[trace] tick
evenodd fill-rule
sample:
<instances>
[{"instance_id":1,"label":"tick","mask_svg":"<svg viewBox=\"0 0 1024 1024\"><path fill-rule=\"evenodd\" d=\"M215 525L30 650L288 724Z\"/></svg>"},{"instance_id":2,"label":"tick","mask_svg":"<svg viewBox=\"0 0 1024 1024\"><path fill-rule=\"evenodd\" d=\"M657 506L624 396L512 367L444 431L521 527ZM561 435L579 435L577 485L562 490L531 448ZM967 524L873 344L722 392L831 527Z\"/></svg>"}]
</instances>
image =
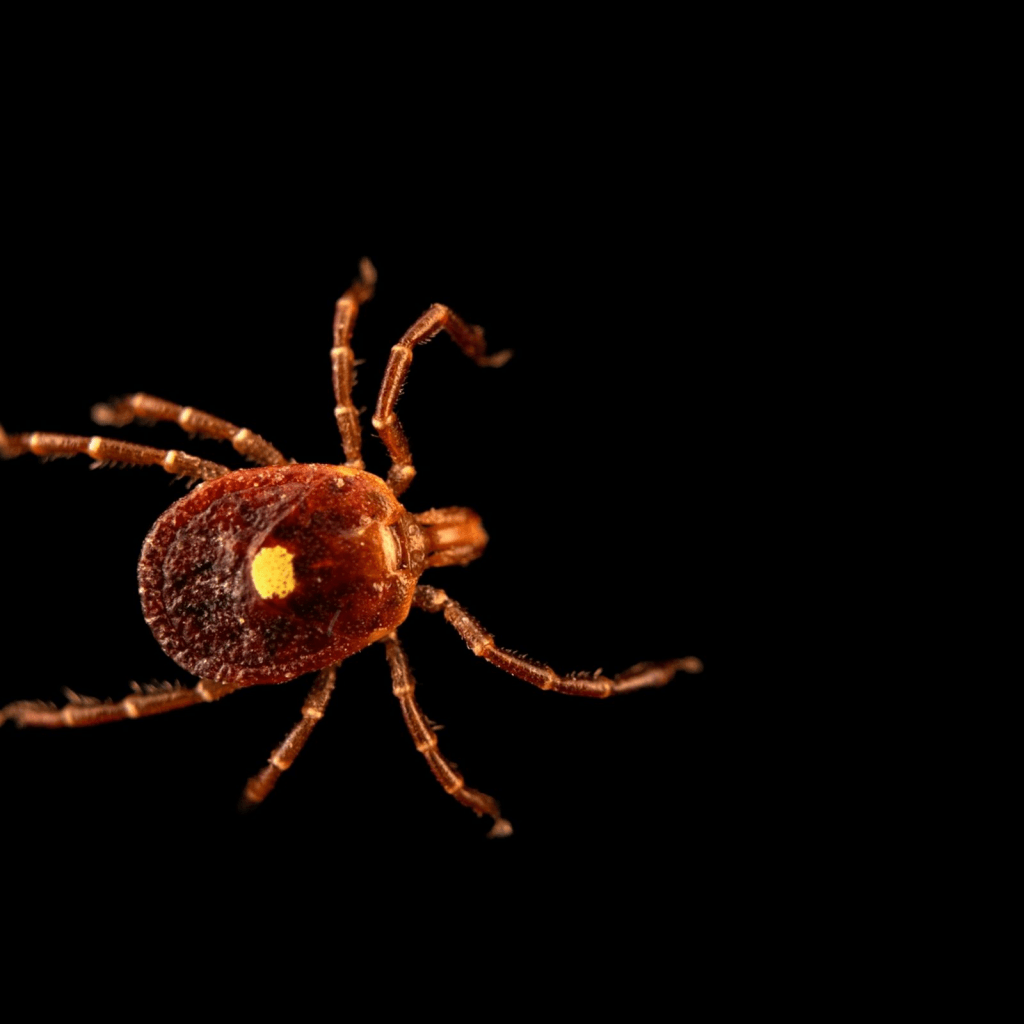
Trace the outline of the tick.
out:
<instances>
[{"instance_id":1,"label":"tick","mask_svg":"<svg viewBox=\"0 0 1024 1024\"><path fill-rule=\"evenodd\" d=\"M494 798L471 788L439 748L436 733L415 699L415 681L396 631L413 609L442 614L476 656L545 691L601 698L668 683L679 671L699 673L702 664L694 657L639 664L610 679L599 672L567 675L499 646L491 634L444 591L418 582L426 570L467 563L481 556L488 540L479 516L469 508L449 507L411 514L398 500L416 476L409 445L394 409L417 347L443 331L480 367L501 367L512 353L487 354L482 328L465 323L446 306L433 304L392 348L371 422L392 460L386 480L367 472L362 459L359 414L352 400L355 360L350 342L359 307L374 295L376 269L364 259L359 276L337 302L331 354L336 418L346 461L341 465L295 464L257 434L209 414L142 393L92 409L95 422L114 428L134 421L172 421L191 434L226 440L257 468L236 470L183 453L105 438L39 432L7 435L0 428L0 455L91 456L97 464L155 465L198 484L158 518L143 543L138 573L143 614L161 648L182 668L200 679L194 686L133 684L133 693L119 701L86 698L70 692L63 708L43 701L17 701L0 708L0 722L48 728L84 726L150 715L221 698L245 686L282 683L315 672L300 719L244 788L241 805L249 808L262 802L294 761L328 706L340 662L373 643L383 644L394 691L415 746L447 793L478 814L493 818L492 837L512 833Z\"/></svg>"}]
</instances>

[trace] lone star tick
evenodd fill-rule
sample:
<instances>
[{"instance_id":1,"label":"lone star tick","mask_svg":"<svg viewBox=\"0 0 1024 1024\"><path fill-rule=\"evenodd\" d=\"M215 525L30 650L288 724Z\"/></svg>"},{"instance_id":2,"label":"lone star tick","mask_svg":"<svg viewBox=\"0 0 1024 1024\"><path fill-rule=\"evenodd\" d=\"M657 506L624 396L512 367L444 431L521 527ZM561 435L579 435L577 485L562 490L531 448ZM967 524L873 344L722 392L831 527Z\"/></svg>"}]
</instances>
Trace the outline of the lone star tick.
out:
<instances>
[{"instance_id":1,"label":"lone star tick","mask_svg":"<svg viewBox=\"0 0 1024 1024\"><path fill-rule=\"evenodd\" d=\"M477 366L501 367L511 355L507 350L488 356L482 328L465 323L446 306L433 304L392 348L371 422L392 460L386 481L363 469L359 414L352 400L355 360L350 341L358 310L373 294L377 272L363 259L359 277L337 302L331 353L336 417L345 456L343 465L294 464L261 437L215 416L142 393L92 409L95 422L116 428L134 421L171 421L192 434L225 440L257 467L237 471L187 454L104 438L45 433L0 434L0 455L9 459L25 453L47 456L87 454L98 464L154 465L199 484L159 516L144 542L137 574L144 617L161 647L180 667L200 678L196 686L133 684L133 693L119 701L80 697L70 691L63 707L40 701L17 701L0 708L0 722L48 728L83 726L151 715L219 698L246 686L283 683L306 673L316 673L299 721L243 789L242 806L259 805L294 761L329 703L340 662L373 643L383 643L396 695L413 741L446 792L478 814L493 818L492 837L512 832L495 799L472 788L439 750L436 732L415 700L415 681L396 631L414 608L443 614L474 654L533 686L572 695L605 697L668 683L678 671L699 673L702 664L694 657L639 664L610 679L600 673L561 675L549 667L498 646L491 634L442 590L418 582L425 570L468 563L482 555L488 539L477 513L457 506L410 514L398 500L415 476L409 445L394 409L417 347L443 330Z\"/></svg>"}]
</instances>

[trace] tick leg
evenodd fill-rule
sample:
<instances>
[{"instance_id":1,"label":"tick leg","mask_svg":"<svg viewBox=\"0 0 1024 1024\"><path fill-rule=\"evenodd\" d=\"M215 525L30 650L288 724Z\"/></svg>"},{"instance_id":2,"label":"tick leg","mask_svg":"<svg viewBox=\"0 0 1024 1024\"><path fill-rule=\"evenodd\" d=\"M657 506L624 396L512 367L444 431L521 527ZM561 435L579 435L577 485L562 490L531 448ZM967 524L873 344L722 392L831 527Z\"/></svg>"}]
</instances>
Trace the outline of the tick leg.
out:
<instances>
[{"instance_id":1,"label":"tick leg","mask_svg":"<svg viewBox=\"0 0 1024 1024\"><path fill-rule=\"evenodd\" d=\"M261 803L275 786L282 773L290 767L308 739L316 723L322 718L335 684L336 665L320 670L303 705L300 720L271 754L268 765L248 781L240 801L240 810L248 810Z\"/></svg>"},{"instance_id":2,"label":"tick leg","mask_svg":"<svg viewBox=\"0 0 1024 1024\"><path fill-rule=\"evenodd\" d=\"M186 407L143 393L136 393L110 404L98 404L92 408L92 418L98 425L123 427L135 419L173 422L189 433L217 439L228 439L234 448L247 459L261 465L284 465L288 461L277 449L260 436L245 428L240 428L226 421L191 407Z\"/></svg>"},{"instance_id":3,"label":"tick leg","mask_svg":"<svg viewBox=\"0 0 1024 1024\"><path fill-rule=\"evenodd\" d=\"M387 659L391 669L393 692L400 702L404 719L418 751L425 757L433 773L447 793L479 815L488 814L494 821L488 837L500 837L512 834L511 824L500 815L499 805L492 797L467 787L462 776L440 752L436 734L414 699L415 682L403 649L396 635L393 633L384 638Z\"/></svg>"},{"instance_id":4,"label":"tick leg","mask_svg":"<svg viewBox=\"0 0 1024 1024\"><path fill-rule=\"evenodd\" d=\"M203 678L196 686L189 688L167 683L141 687L137 684L132 684L136 692L118 702L80 696L65 688L69 702L60 708L42 701L17 701L0 708L0 725L9 720L20 726L51 728L87 726L158 714L199 703L215 701L239 688L234 684L222 684Z\"/></svg>"},{"instance_id":5,"label":"tick leg","mask_svg":"<svg viewBox=\"0 0 1024 1024\"><path fill-rule=\"evenodd\" d=\"M516 654L496 645L493 636L442 590L422 585L417 587L414 602L421 609L432 612L443 612L446 619L458 632L472 652L512 675L542 689L574 695L603 698L643 688L666 685L679 671L698 673L704 668L698 658L690 657L668 661L639 663L610 679L595 673L561 676L548 666Z\"/></svg>"},{"instance_id":6,"label":"tick leg","mask_svg":"<svg viewBox=\"0 0 1024 1024\"><path fill-rule=\"evenodd\" d=\"M364 258L360 263L360 275L337 301L333 329L333 344L331 352L333 385L336 399L335 414L346 458L346 465L358 469L365 468L361 456L361 436L358 410L352 402L351 394L355 381L355 358L350 342L360 305L372 299L377 276L375 268L369 260Z\"/></svg>"},{"instance_id":7,"label":"tick leg","mask_svg":"<svg viewBox=\"0 0 1024 1024\"><path fill-rule=\"evenodd\" d=\"M393 463L386 480L394 493L399 496L410 484L415 474L407 438L394 410L413 357L413 349L416 345L430 340L442 330L446 331L459 348L479 366L502 366L513 355L509 349L487 356L483 328L467 324L446 306L435 303L409 328L397 344L393 346L382 382L372 423L389 452Z\"/></svg>"},{"instance_id":8,"label":"tick leg","mask_svg":"<svg viewBox=\"0 0 1024 1024\"><path fill-rule=\"evenodd\" d=\"M223 465L200 459L176 450L166 450L99 437L88 437L40 432L8 435L0 428L0 457L11 458L28 452L41 456L70 456L78 453L93 456L94 467L107 463L122 463L136 465L158 465L171 474L199 480L210 480L228 473L229 469Z\"/></svg>"}]
</instances>

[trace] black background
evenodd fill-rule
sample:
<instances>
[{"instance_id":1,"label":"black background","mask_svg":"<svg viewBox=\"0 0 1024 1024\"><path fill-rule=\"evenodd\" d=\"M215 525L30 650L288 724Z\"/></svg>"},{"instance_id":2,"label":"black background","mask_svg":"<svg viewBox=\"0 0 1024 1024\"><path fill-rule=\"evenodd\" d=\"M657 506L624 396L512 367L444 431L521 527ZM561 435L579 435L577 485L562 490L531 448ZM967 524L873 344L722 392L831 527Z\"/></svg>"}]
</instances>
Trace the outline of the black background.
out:
<instances>
[{"instance_id":1,"label":"black background","mask_svg":"<svg viewBox=\"0 0 1024 1024\"><path fill-rule=\"evenodd\" d=\"M108 878L170 864L172 876L315 880L344 885L329 863L375 872L383 862L473 865L508 881L522 873L624 875L720 878L764 826L756 737L763 681L736 670L752 643L743 634L748 446L760 425L749 400L760 388L757 323L769 301L756 251L766 232L727 183L687 182L682 171L661 163L652 182L639 173L617 183L570 174L540 193L485 181L461 196L362 190L350 175L333 191L272 193L244 179L192 176L187 184L157 188L88 180L64 196L29 189L14 227L22 255L8 291L8 354L0 381L4 428L91 434L90 404L141 389L251 427L298 461L340 461L328 357L333 304L365 254L377 263L380 286L356 326L357 404L371 409L390 346L429 303L442 300L516 355L503 369L477 369L444 335L419 350L399 407L419 474L404 499L412 510L459 503L479 510L492 540L483 558L469 567L432 571L424 580L445 588L507 645L565 671L602 668L611 675L638 661L697 654L707 672L618 700L590 701L543 693L477 660L441 618L414 612L401 630L425 713L444 726L439 741L472 786L497 797L516 834L503 842L484 840L488 824L443 794L406 734L381 649L371 647L343 664L328 715L264 806L244 818L234 811L242 787L297 718L308 681L242 691L219 704L91 729L46 732L5 727L0 737L8 853L24 866L65 861ZM46 464L25 456L4 464L0 506L5 547L5 668L0 699L62 700L62 686L96 697L122 697L130 680L189 679L161 653L140 615L134 569L150 524L185 488L156 469L91 469L85 456ZM165 425L124 429L123 437L242 465L228 450ZM365 414L364 453L371 470L385 472L388 462Z\"/></svg>"}]
</instances>

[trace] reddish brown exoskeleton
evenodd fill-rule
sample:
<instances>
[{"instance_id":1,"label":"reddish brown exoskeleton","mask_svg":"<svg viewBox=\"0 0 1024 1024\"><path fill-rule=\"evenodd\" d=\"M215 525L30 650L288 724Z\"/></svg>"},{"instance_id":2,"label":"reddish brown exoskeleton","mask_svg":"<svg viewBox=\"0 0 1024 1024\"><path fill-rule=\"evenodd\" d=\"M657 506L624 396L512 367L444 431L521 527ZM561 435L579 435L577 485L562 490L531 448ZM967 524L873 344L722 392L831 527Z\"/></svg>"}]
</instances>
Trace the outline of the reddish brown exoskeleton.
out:
<instances>
[{"instance_id":1,"label":"reddish brown exoskeleton","mask_svg":"<svg viewBox=\"0 0 1024 1024\"><path fill-rule=\"evenodd\" d=\"M145 540L139 567L140 592L145 619L165 652L200 681L191 688L169 685L145 687L116 703L70 695L63 708L37 701L18 701L0 709L0 722L51 728L88 725L155 714L196 703L214 701L241 687L284 682L307 673L317 673L297 724L244 789L243 806L261 803L296 757L329 703L339 662L376 641L384 644L395 694L415 743L446 791L470 809L493 818L492 836L512 832L493 797L467 787L462 776L439 751L436 734L414 698L415 682L396 632L413 607L442 613L474 653L507 672L542 689L599 698L667 683L678 671L699 672L702 664L694 657L637 665L610 679L598 673L566 676L496 645L493 636L443 591L417 582L428 568L466 564L481 555L488 540L478 515L465 507L409 513L398 500L415 475L408 443L394 410L416 346L445 330L462 351L480 366L502 366L511 353L487 354L482 329L465 323L444 305L433 305L392 348L372 422L393 461L386 481L364 470L358 413L351 399L355 362L350 340L359 306L373 296L376 270L364 259L360 276L337 302L332 357L336 417L346 457L345 465L293 464L260 436L203 412L140 393L92 410L96 422L120 427L135 419L172 421L194 434L227 440L259 468L236 470L182 453L102 438L40 433L6 435L0 428L0 456L89 454L98 463L156 465L200 484L159 517Z\"/></svg>"}]
</instances>

